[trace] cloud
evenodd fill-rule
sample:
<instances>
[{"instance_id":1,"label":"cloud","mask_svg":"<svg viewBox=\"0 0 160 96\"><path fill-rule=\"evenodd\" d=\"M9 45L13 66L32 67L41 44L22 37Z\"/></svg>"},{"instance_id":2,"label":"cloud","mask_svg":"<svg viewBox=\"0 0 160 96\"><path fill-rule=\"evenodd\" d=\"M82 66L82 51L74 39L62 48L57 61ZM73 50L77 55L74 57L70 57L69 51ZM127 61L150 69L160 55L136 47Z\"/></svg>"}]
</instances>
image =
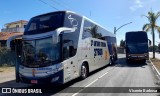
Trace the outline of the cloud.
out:
<instances>
[{"instance_id":1,"label":"cloud","mask_svg":"<svg viewBox=\"0 0 160 96\"><path fill-rule=\"evenodd\" d=\"M130 5L130 10L135 11L138 9L143 7L143 2L140 0L135 0L133 5L131 7Z\"/></svg>"}]
</instances>

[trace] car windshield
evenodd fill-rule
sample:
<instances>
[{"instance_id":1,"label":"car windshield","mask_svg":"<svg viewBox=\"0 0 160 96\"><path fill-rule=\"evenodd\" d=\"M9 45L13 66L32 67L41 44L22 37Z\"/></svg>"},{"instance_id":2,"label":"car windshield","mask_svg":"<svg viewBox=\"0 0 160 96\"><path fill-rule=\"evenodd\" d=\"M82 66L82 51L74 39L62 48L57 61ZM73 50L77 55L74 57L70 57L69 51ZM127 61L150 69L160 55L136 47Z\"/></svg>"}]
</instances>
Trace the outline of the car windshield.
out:
<instances>
[{"instance_id":1,"label":"car windshield","mask_svg":"<svg viewBox=\"0 0 160 96\"><path fill-rule=\"evenodd\" d=\"M44 39L35 40L29 41L23 41L23 47L22 45L23 49L22 63L24 66L31 67L41 67L48 66L57 62L60 60L60 53L59 55L60 51L59 53L60 49L59 51L60 44L59 43L55 44L51 43L53 42L52 39L53 38L46 38Z\"/></svg>"}]
</instances>

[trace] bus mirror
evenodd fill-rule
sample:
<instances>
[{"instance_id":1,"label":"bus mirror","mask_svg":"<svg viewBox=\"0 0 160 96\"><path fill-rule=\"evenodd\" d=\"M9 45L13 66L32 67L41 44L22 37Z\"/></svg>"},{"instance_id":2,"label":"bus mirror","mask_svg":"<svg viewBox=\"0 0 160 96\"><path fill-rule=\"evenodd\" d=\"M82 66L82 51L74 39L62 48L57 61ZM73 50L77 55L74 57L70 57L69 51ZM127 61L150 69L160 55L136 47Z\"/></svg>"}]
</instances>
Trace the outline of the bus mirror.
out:
<instances>
[{"instance_id":1,"label":"bus mirror","mask_svg":"<svg viewBox=\"0 0 160 96\"><path fill-rule=\"evenodd\" d=\"M152 43L150 39L148 39L149 42L149 46L151 46L151 42Z\"/></svg>"},{"instance_id":2,"label":"bus mirror","mask_svg":"<svg viewBox=\"0 0 160 96\"><path fill-rule=\"evenodd\" d=\"M59 42L59 35L62 33L68 33L75 32L76 28L75 27L71 28L63 27L61 27L55 30L57 31L53 33L53 44L55 44Z\"/></svg>"},{"instance_id":3,"label":"bus mirror","mask_svg":"<svg viewBox=\"0 0 160 96\"><path fill-rule=\"evenodd\" d=\"M57 38L59 35L60 34L63 32L64 33L68 33L75 32L76 28L75 27L71 28L63 27L61 27L56 30L57 34Z\"/></svg>"},{"instance_id":4,"label":"bus mirror","mask_svg":"<svg viewBox=\"0 0 160 96\"><path fill-rule=\"evenodd\" d=\"M58 42L58 38L56 33L55 31L52 37L53 43L53 44L57 44Z\"/></svg>"}]
</instances>

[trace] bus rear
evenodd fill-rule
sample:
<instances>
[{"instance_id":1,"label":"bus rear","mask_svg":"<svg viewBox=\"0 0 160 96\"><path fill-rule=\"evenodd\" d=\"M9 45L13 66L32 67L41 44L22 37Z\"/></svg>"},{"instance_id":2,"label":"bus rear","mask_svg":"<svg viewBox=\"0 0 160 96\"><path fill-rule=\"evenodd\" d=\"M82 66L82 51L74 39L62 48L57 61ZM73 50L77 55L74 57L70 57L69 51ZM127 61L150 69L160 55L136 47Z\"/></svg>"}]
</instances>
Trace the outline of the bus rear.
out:
<instances>
[{"instance_id":1,"label":"bus rear","mask_svg":"<svg viewBox=\"0 0 160 96\"><path fill-rule=\"evenodd\" d=\"M128 63L132 61L142 61L144 62L149 59L148 46L148 37L146 32L142 31L138 31L134 32L127 32L125 36L126 46L126 60Z\"/></svg>"}]
</instances>

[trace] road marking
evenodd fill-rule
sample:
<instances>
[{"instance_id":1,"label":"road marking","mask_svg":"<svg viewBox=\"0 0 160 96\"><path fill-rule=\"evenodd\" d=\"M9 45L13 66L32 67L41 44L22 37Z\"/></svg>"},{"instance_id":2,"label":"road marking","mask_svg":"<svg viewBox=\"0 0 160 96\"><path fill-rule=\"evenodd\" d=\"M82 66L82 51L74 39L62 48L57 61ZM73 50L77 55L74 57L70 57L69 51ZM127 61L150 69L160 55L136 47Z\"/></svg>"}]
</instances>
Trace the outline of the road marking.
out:
<instances>
[{"instance_id":1,"label":"road marking","mask_svg":"<svg viewBox=\"0 0 160 96\"><path fill-rule=\"evenodd\" d=\"M149 59L151 66L152 64L152 69L156 71L157 74L156 75L159 80L160 78L160 73L151 60Z\"/></svg>"},{"instance_id":2,"label":"road marking","mask_svg":"<svg viewBox=\"0 0 160 96\"><path fill-rule=\"evenodd\" d=\"M100 76L96 79L87 85L82 89L78 91L78 92L73 94L72 96L76 96L77 95L81 92L87 87L88 87L94 83L99 79L103 77L104 76L109 73L109 71L113 70L116 66L117 68L119 64L115 64L117 65L113 66L113 68L112 68L102 75Z\"/></svg>"},{"instance_id":3,"label":"road marking","mask_svg":"<svg viewBox=\"0 0 160 96\"><path fill-rule=\"evenodd\" d=\"M77 95L87 87L88 87L97 81L97 80L101 78L107 74L109 73L107 71L106 73L102 75L99 77L98 78L98 79L96 79L87 85L82 89L78 91L78 92L73 94L72 96L76 96Z\"/></svg>"},{"instance_id":4,"label":"road marking","mask_svg":"<svg viewBox=\"0 0 160 96\"><path fill-rule=\"evenodd\" d=\"M158 75L159 76L160 76L160 72L158 70L149 58L151 65L152 63L152 66L156 71Z\"/></svg>"},{"instance_id":5,"label":"road marking","mask_svg":"<svg viewBox=\"0 0 160 96\"><path fill-rule=\"evenodd\" d=\"M109 73L107 71L106 73L99 77L100 78L101 78L107 74Z\"/></svg>"},{"instance_id":6,"label":"road marking","mask_svg":"<svg viewBox=\"0 0 160 96\"><path fill-rule=\"evenodd\" d=\"M76 93L75 93L71 96L76 96L77 95L82 91L85 89L82 89Z\"/></svg>"},{"instance_id":7,"label":"road marking","mask_svg":"<svg viewBox=\"0 0 160 96\"><path fill-rule=\"evenodd\" d=\"M85 89L87 87L88 87L98 80L99 79L96 79L90 83L84 87L84 88L80 90L76 93L75 93L71 96L75 96Z\"/></svg>"},{"instance_id":8,"label":"road marking","mask_svg":"<svg viewBox=\"0 0 160 96\"><path fill-rule=\"evenodd\" d=\"M99 79L96 79L90 83L84 87L88 87L98 80Z\"/></svg>"}]
</instances>

